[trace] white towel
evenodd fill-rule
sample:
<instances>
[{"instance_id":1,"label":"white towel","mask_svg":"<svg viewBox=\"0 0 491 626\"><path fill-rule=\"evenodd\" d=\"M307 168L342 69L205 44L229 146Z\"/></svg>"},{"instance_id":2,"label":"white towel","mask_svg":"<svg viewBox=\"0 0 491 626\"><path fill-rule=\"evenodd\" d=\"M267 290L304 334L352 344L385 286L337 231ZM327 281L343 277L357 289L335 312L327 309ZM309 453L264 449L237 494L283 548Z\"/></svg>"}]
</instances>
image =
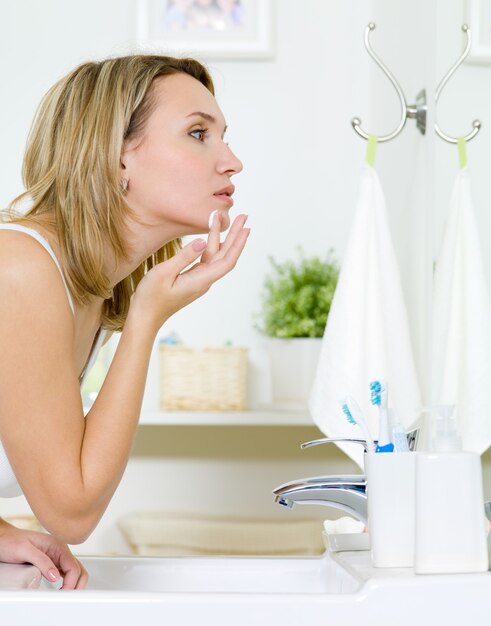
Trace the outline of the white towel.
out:
<instances>
[{"instance_id":1,"label":"white towel","mask_svg":"<svg viewBox=\"0 0 491 626\"><path fill-rule=\"evenodd\" d=\"M362 175L357 206L336 290L329 315L310 401L310 409L315 423L328 436L362 437L360 429L348 423L338 403L348 394L355 397L363 411L373 438L378 438L378 409L370 404L369 383L376 378L388 382L389 404L397 409L402 424L409 427L420 404L420 398L398 268L388 225L384 198L377 173L371 166L365 166ZM340 448L363 468L363 448L353 444L340 444Z\"/></svg>"},{"instance_id":2,"label":"white towel","mask_svg":"<svg viewBox=\"0 0 491 626\"><path fill-rule=\"evenodd\" d=\"M477 226L471 196L468 169L464 168L459 172L453 188L450 211L434 276L432 368L432 402L438 404L455 404L458 429L463 441L464 449L483 453L491 443L491 302L485 275Z\"/></svg>"}]
</instances>

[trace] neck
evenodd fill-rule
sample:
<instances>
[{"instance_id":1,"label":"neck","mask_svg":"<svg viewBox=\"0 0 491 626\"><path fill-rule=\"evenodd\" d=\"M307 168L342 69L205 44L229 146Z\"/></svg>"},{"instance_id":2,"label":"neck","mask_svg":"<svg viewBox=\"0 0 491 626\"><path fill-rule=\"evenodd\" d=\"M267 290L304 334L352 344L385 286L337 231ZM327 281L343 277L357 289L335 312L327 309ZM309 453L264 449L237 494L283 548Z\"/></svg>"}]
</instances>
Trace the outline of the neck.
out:
<instances>
[{"instance_id":1,"label":"neck","mask_svg":"<svg viewBox=\"0 0 491 626\"><path fill-rule=\"evenodd\" d=\"M128 276L134 271L153 254L170 242L190 233L184 233L181 226L178 230L175 225L167 224L160 224L156 225L136 223L133 221L127 223L124 235L125 245L127 257L116 261L113 253L109 249L105 262L105 267L112 287Z\"/></svg>"}]
</instances>

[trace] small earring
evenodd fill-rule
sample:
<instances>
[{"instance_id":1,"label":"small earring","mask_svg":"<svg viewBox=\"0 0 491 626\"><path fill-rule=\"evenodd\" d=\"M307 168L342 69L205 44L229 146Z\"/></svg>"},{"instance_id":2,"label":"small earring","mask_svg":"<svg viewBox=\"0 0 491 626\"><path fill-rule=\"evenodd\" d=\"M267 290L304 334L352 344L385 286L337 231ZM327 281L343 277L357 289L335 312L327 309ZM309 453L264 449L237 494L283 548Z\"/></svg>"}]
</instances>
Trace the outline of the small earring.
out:
<instances>
[{"instance_id":1,"label":"small earring","mask_svg":"<svg viewBox=\"0 0 491 626\"><path fill-rule=\"evenodd\" d=\"M121 186L122 192L124 195L127 191L128 187L128 179L124 178L122 178L121 181Z\"/></svg>"}]
</instances>

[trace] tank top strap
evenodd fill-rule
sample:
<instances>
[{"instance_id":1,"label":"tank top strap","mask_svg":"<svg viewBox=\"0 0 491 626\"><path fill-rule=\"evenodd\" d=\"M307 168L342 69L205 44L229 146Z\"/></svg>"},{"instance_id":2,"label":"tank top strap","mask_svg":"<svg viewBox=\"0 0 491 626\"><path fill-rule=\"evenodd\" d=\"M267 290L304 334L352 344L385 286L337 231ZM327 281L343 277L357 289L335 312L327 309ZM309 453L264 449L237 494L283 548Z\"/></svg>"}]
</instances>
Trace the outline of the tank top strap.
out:
<instances>
[{"instance_id":1,"label":"tank top strap","mask_svg":"<svg viewBox=\"0 0 491 626\"><path fill-rule=\"evenodd\" d=\"M69 304L73 314L75 312L73 300L69 290L60 264L52 248L49 243L37 230L17 224L3 223L5 224L0 224L0 229L7 230L11 230L23 232L31 236L39 242L46 250L50 255L55 263L59 271L65 287Z\"/></svg>"}]
</instances>

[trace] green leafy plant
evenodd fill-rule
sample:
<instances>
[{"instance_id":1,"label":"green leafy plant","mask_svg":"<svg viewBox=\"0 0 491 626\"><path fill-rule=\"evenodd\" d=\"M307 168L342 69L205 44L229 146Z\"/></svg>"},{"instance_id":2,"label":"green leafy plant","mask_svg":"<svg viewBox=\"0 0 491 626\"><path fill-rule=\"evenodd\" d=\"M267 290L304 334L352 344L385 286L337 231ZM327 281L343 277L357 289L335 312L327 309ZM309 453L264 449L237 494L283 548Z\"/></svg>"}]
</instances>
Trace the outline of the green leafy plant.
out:
<instances>
[{"instance_id":1,"label":"green leafy plant","mask_svg":"<svg viewBox=\"0 0 491 626\"><path fill-rule=\"evenodd\" d=\"M263 307L260 317L261 321L259 329L267 335L280 338L303 337L322 337L339 275L339 267L333 256L332 249L328 254L327 258L323 260L317 256L305 257L300 248L299 253L300 258L297 262L289 261L277 263L272 257L268 257L274 271L265 278L262 301Z\"/></svg>"}]
</instances>

